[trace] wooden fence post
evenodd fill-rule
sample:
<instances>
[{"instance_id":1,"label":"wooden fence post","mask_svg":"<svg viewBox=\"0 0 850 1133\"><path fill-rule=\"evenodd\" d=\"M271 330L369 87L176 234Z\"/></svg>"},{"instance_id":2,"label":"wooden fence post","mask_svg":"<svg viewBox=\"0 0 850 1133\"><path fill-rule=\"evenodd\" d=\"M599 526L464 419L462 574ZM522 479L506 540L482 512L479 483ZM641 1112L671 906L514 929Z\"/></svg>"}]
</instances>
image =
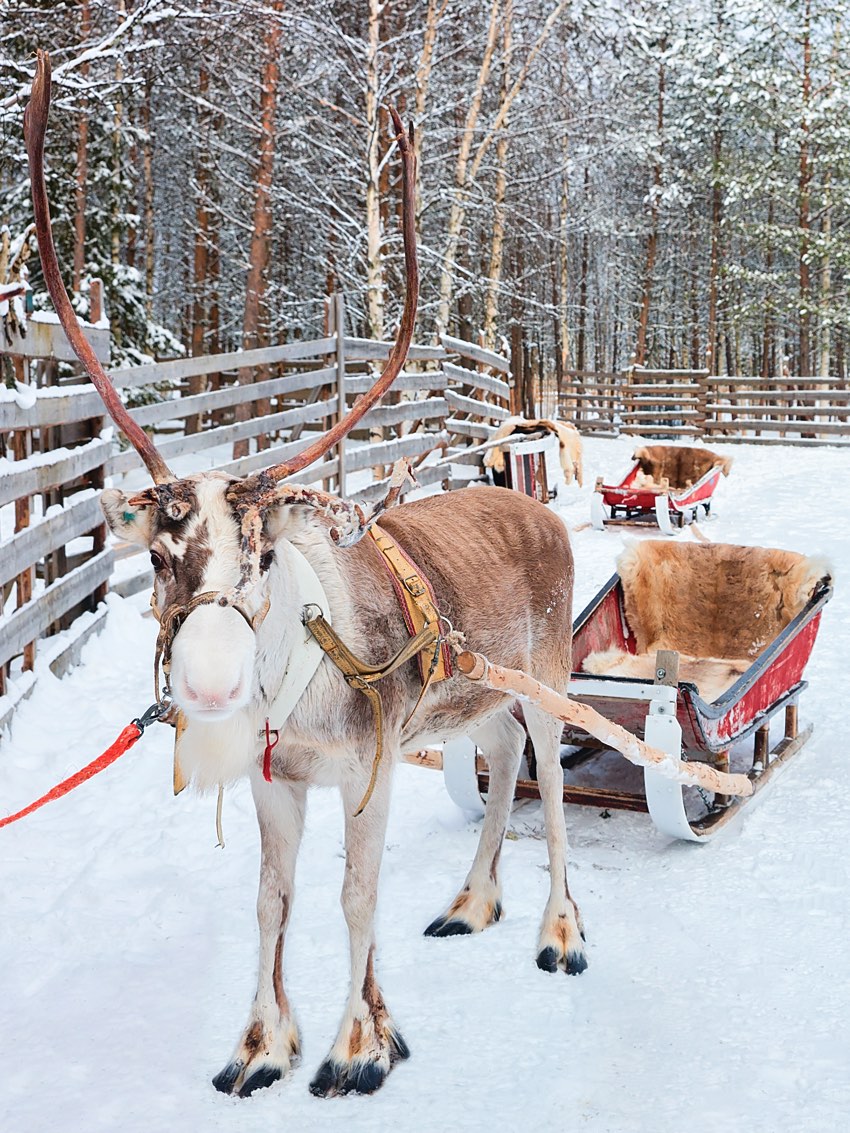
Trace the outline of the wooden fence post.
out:
<instances>
[{"instance_id":1,"label":"wooden fence post","mask_svg":"<svg viewBox=\"0 0 850 1133\"><path fill-rule=\"evenodd\" d=\"M334 329L336 340L337 396L338 396L337 419L341 420L346 414L346 396L345 341L344 337L345 323L345 304L343 292L337 291L333 297ZM339 496L344 499L346 488L345 453L345 438L340 438L337 447L338 471L337 479Z\"/></svg>"},{"instance_id":2,"label":"wooden fence post","mask_svg":"<svg viewBox=\"0 0 850 1133\"><path fill-rule=\"evenodd\" d=\"M17 576L16 583L17 595L16 608L19 609L32 600L34 581L34 566L29 566ZM20 429L13 432L12 448L15 461L23 461L32 454L32 437L30 429ZM30 526L31 501L29 495L16 499L14 506L16 534ZM29 362L25 357L15 356L13 362L16 379L22 383L27 383L30 377ZM25 643L23 654L23 669L28 671L33 669L35 664L36 642Z\"/></svg>"},{"instance_id":3,"label":"wooden fence post","mask_svg":"<svg viewBox=\"0 0 850 1133\"><path fill-rule=\"evenodd\" d=\"M702 436L705 435L707 424L708 387L709 375L708 370L699 373L697 380L697 404L696 406L697 416L694 422L695 426L699 429Z\"/></svg>"}]
</instances>

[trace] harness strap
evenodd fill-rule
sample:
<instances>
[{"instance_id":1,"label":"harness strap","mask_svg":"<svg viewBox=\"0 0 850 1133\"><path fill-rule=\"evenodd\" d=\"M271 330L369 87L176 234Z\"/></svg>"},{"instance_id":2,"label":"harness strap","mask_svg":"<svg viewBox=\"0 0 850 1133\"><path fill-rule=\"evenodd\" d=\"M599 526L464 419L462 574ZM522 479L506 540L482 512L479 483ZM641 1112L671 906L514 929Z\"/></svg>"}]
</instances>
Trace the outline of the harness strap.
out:
<instances>
[{"instance_id":1,"label":"harness strap","mask_svg":"<svg viewBox=\"0 0 850 1133\"><path fill-rule=\"evenodd\" d=\"M382 557L382 561L388 570L401 605L409 632L414 635L426 625L433 626L436 636L440 637L439 626L440 616L430 584L415 563L387 532L376 523L369 528L368 533ZM427 672L425 666L426 657L424 653L419 658L420 674L427 683L444 680L452 675L451 655L446 645L442 643L437 654L436 664L432 661Z\"/></svg>"},{"instance_id":2,"label":"harness strap","mask_svg":"<svg viewBox=\"0 0 850 1133\"><path fill-rule=\"evenodd\" d=\"M391 674L422 651L435 643L437 639L434 629L430 626L425 626L415 637L408 639L398 652L388 661L379 665L371 665L360 660L342 641L336 632L321 613L306 620L305 624L321 647L343 674L346 680L357 678L368 683L377 681Z\"/></svg>"},{"instance_id":3,"label":"harness strap","mask_svg":"<svg viewBox=\"0 0 850 1133\"><path fill-rule=\"evenodd\" d=\"M414 637L409 639L389 661L377 666L364 663L345 645L320 612L315 616L306 620L305 624L323 650L340 671L349 687L362 692L370 702L376 734L376 751L373 760L370 778L367 788L354 816L359 816L365 808L373 793L383 752L383 711L381 694L374 684L398 669L425 649L435 645L435 655L441 644L433 626L427 624ZM426 679L414 709L418 706L430 681Z\"/></svg>"}]
</instances>

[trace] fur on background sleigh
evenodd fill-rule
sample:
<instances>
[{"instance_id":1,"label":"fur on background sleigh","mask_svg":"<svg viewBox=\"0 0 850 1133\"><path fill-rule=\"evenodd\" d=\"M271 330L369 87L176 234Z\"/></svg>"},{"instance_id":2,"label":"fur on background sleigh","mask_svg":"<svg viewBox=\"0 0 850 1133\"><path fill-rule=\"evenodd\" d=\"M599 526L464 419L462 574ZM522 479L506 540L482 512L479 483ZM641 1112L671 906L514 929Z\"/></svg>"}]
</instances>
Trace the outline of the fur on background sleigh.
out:
<instances>
[{"instance_id":1,"label":"fur on background sleigh","mask_svg":"<svg viewBox=\"0 0 850 1133\"><path fill-rule=\"evenodd\" d=\"M713 468L720 466L724 476L729 475L733 461L732 457L723 457L708 449L692 446L652 445L637 448L631 458L640 464L640 471L632 486L643 488L654 488L661 491L686 489L695 484Z\"/></svg>"},{"instance_id":2,"label":"fur on background sleigh","mask_svg":"<svg viewBox=\"0 0 850 1133\"><path fill-rule=\"evenodd\" d=\"M564 476L565 483L569 485L575 480L580 487L583 483L582 442L576 426L568 422L553 421L548 419L527 419L520 416L513 416L506 419L491 436L490 442L502 441L517 435L546 431L557 435L559 443L559 457ZM495 473L503 474L505 469L505 454L502 446L494 445L484 456L484 466L492 469Z\"/></svg>"},{"instance_id":3,"label":"fur on background sleigh","mask_svg":"<svg viewBox=\"0 0 850 1133\"><path fill-rule=\"evenodd\" d=\"M695 683L704 701L713 702L727 690L806 605L820 581L831 576L831 568L824 559L778 549L719 544L695 544L650 540L630 544L616 561L622 583L626 618L635 639L635 654L614 648L590 654L581 666L588 673L653 680L658 649L676 650L680 655L679 679Z\"/></svg>"}]
</instances>

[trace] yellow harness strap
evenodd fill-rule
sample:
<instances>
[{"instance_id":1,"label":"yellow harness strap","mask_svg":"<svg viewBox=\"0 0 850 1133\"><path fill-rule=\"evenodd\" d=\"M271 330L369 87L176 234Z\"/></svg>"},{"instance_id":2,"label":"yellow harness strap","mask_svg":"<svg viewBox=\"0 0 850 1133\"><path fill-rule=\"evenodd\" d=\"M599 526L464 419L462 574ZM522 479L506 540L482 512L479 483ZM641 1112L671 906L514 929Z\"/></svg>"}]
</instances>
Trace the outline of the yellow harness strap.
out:
<instances>
[{"instance_id":1,"label":"yellow harness strap","mask_svg":"<svg viewBox=\"0 0 850 1133\"><path fill-rule=\"evenodd\" d=\"M390 674L424 650L435 650L440 647L430 626L426 626L414 637L408 640L398 653L383 665L373 666L359 660L342 641L322 615L320 614L306 620L305 624L328 657L337 667L350 687L363 693L370 702L376 733L376 750L369 782L364 796L355 813L355 818L363 811L373 792L383 751L383 713L380 693L374 686L377 681ZM406 724L416 710L430 682L426 680Z\"/></svg>"},{"instance_id":2,"label":"yellow harness strap","mask_svg":"<svg viewBox=\"0 0 850 1133\"><path fill-rule=\"evenodd\" d=\"M435 639L440 637L440 616L431 595L430 588L412 561L399 547L389 534L376 523L369 528L368 534L380 552L393 580L394 588L402 603L408 629L412 636L417 634L427 625L433 628ZM420 672L429 685L446 679L452 675L449 650L440 647L435 666L431 666L431 657L423 652L420 656ZM433 672L429 673L429 667L433 667Z\"/></svg>"},{"instance_id":3,"label":"yellow harness strap","mask_svg":"<svg viewBox=\"0 0 850 1133\"><path fill-rule=\"evenodd\" d=\"M451 677L450 657L442 642L440 632L440 617L429 588L415 566L385 530L375 524L367 530L389 570L411 637L396 655L383 665L375 666L364 663L354 655L320 614L307 620L305 624L324 651L342 673L349 686L364 693L370 703L376 731L376 749L369 783L363 798L355 813L355 817L363 811L373 792L383 751L383 714L380 694L374 684L414 657L418 658L423 682L418 698L403 727L409 724L431 683Z\"/></svg>"}]
</instances>

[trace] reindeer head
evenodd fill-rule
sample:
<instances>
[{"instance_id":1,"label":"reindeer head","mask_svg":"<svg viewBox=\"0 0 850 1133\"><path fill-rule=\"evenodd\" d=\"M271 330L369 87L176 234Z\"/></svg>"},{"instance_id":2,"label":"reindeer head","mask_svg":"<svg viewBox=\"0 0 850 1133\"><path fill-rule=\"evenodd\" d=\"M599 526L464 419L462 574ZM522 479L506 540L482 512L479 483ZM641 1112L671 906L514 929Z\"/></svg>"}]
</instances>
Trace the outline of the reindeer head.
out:
<instances>
[{"instance_id":1,"label":"reindeer head","mask_svg":"<svg viewBox=\"0 0 850 1133\"><path fill-rule=\"evenodd\" d=\"M186 714L209 721L225 718L248 703L252 695L256 631L271 603L269 576L274 560L281 510L288 505L311 507L325 517L328 537L337 544L355 543L383 508L396 501L408 472L406 466L395 469L387 499L366 515L357 506L319 491L284 483L287 477L315 462L343 438L381 398L401 371L413 333L418 295L414 218L415 166L411 135L406 134L396 110L390 108L403 165L403 228L406 276L405 304L397 337L386 366L372 387L334 427L292 459L242 480L213 471L179 479L170 471L148 435L132 419L82 333L61 278L53 242L43 167L43 149L50 99L50 65L47 53L39 50L36 74L24 120L37 233L46 284L68 339L101 396L112 419L136 449L154 479L154 486L132 496L111 488L103 493L102 503L109 526L118 537L148 548L155 573L153 605L161 620L160 649L171 663L172 694Z\"/></svg>"}]
</instances>

